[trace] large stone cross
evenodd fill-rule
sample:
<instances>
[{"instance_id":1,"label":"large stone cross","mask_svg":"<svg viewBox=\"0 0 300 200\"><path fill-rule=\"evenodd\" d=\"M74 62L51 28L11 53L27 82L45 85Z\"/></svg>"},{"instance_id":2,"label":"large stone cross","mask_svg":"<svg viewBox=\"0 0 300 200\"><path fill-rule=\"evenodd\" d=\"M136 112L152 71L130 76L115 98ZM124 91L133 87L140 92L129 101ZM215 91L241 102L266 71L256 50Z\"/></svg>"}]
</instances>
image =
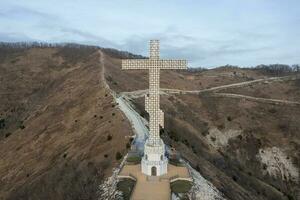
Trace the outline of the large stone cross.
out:
<instances>
[{"instance_id":1,"label":"large stone cross","mask_svg":"<svg viewBox=\"0 0 300 200\"><path fill-rule=\"evenodd\" d=\"M160 126L164 127L164 114L160 108L160 102L159 93L160 89L159 85L160 77L160 69L187 69L187 60L177 60L163 59L159 59L159 40L150 40L150 59L128 59L122 60L122 69L149 69L149 93L145 98L145 109L149 114L149 126L150 132L148 140L148 144L155 146L160 146L160 136L159 134Z\"/></svg>"}]
</instances>

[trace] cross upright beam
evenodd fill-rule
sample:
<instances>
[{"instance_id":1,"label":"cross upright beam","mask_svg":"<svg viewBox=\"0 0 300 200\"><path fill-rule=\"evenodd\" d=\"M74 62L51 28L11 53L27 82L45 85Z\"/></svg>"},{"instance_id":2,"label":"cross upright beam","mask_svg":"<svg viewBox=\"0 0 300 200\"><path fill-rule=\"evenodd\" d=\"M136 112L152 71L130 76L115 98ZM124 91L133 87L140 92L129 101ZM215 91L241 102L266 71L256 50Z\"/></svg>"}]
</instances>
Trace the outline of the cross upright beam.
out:
<instances>
[{"instance_id":1,"label":"cross upright beam","mask_svg":"<svg viewBox=\"0 0 300 200\"><path fill-rule=\"evenodd\" d=\"M160 75L160 69L187 69L187 61L183 60L159 59L159 40L150 40L150 55L149 59L128 59L122 60L122 69L149 69L149 94L145 96L145 109L149 114L149 126L150 132L148 140L148 144L153 146L157 146L161 145L161 142L159 134L160 126L164 127L164 114L160 108L160 102L159 93L160 89L159 85Z\"/></svg>"},{"instance_id":2,"label":"cross upright beam","mask_svg":"<svg viewBox=\"0 0 300 200\"><path fill-rule=\"evenodd\" d=\"M150 59L158 60L159 58L159 41L157 40L150 40Z\"/></svg>"}]
</instances>

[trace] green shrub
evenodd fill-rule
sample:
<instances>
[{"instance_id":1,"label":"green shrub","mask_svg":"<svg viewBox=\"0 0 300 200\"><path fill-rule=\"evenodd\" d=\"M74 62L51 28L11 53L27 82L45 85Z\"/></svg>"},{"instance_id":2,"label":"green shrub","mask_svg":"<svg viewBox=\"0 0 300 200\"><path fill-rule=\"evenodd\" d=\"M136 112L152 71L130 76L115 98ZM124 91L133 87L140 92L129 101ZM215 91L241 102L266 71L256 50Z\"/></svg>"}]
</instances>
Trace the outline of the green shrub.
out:
<instances>
[{"instance_id":1,"label":"green shrub","mask_svg":"<svg viewBox=\"0 0 300 200\"><path fill-rule=\"evenodd\" d=\"M117 152L115 156L116 160L120 160L122 158L122 154L119 152Z\"/></svg>"},{"instance_id":2,"label":"green shrub","mask_svg":"<svg viewBox=\"0 0 300 200\"><path fill-rule=\"evenodd\" d=\"M232 178L236 183L238 180L237 176L233 175Z\"/></svg>"},{"instance_id":3,"label":"green shrub","mask_svg":"<svg viewBox=\"0 0 300 200\"><path fill-rule=\"evenodd\" d=\"M190 181L181 180L177 180L179 181L176 181L172 183L171 184L171 188L172 192L177 193L177 194L180 193L185 193L189 192L190 188L191 190L192 184Z\"/></svg>"},{"instance_id":4,"label":"green shrub","mask_svg":"<svg viewBox=\"0 0 300 200\"><path fill-rule=\"evenodd\" d=\"M124 200L129 200L131 196L131 194L135 185L135 181L130 179L124 179L120 180L117 184L117 190L122 192L122 196Z\"/></svg>"},{"instance_id":5,"label":"green shrub","mask_svg":"<svg viewBox=\"0 0 300 200\"><path fill-rule=\"evenodd\" d=\"M4 128L6 124L5 123L5 119L0 119L0 129Z\"/></svg>"},{"instance_id":6,"label":"green shrub","mask_svg":"<svg viewBox=\"0 0 300 200\"><path fill-rule=\"evenodd\" d=\"M18 125L19 123L19 128L22 129L26 128L25 127L23 123L23 121L19 121Z\"/></svg>"},{"instance_id":7,"label":"green shrub","mask_svg":"<svg viewBox=\"0 0 300 200\"><path fill-rule=\"evenodd\" d=\"M10 132L9 132L5 134L5 138L9 137L11 134Z\"/></svg>"},{"instance_id":8,"label":"green shrub","mask_svg":"<svg viewBox=\"0 0 300 200\"><path fill-rule=\"evenodd\" d=\"M273 114L277 112L276 108L271 108L270 107L269 112Z\"/></svg>"},{"instance_id":9,"label":"green shrub","mask_svg":"<svg viewBox=\"0 0 300 200\"><path fill-rule=\"evenodd\" d=\"M180 160L179 159L175 159L169 158L169 164L176 166L184 166L184 164L180 162Z\"/></svg>"},{"instance_id":10,"label":"green shrub","mask_svg":"<svg viewBox=\"0 0 300 200\"><path fill-rule=\"evenodd\" d=\"M132 164L137 164L141 162L141 157L139 156L128 156L126 160L128 162Z\"/></svg>"},{"instance_id":11,"label":"green shrub","mask_svg":"<svg viewBox=\"0 0 300 200\"><path fill-rule=\"evenodd\" d=\"M110 135L107 136L107 141L108 141L112 140L112 136Z\"/></svg>"}]
</instances>

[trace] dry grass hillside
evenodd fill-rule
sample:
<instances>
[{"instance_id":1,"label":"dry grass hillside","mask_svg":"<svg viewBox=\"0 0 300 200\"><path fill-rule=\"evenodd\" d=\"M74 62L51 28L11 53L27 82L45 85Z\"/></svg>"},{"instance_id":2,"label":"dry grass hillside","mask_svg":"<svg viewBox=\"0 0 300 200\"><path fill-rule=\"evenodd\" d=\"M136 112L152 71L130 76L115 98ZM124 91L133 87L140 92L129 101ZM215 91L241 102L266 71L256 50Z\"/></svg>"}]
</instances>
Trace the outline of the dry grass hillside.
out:
<instances>
[{"instance_id":1,"label":"dry grass hillside","mask_svg":"<svg viewBox=\"0 0 300 200\"><path fill-rule=\"evenodd\" d=\"M102 49L104 57L100 63L100 55L97 48L53 47L49 48L0 48L0 195L0 199L96 199L98 186L120 161L116 159L117 152L125 155L128 138L132 133L130 125L115 104L112 97L104 86L101 73L105 72L104 76L111 89L117 92L140 90L148 88L148 72L143 70L133 70L121 71L121 58L135 57L134 55L109 49ZM229 200L262 200L299 199L300 131L300 91L299 75L288 73L282 75L290 77L256 82L235 87L229 87L204 92L168 94L161 97L161 106L165 113L165 130L160 131L164 141L178 150L204 177L212 182ZM222 67L216 69L201 71L180 71L172 70L162 71L161 87L166 88L186 90L200 90L231 84L268 78L273 75L261 70ZM146 116L144 109L144 97L132 100L142 116Z\"/></svg>"},{"instance_id":2,"label":"dry grass hillside","mask_svg":"<svg viewBox=\"0 0 300 200\"><path fill-rule=\"evenodd\" d=\"M223 192L228 199L295 199L300 199L299 183L300 147L300 76L295 73L280 74L288 78L270 79L272 75L257 69L244 69L232 67L223 67L199 72L166 70L162 71L160 87L185 90L201 90L219 86L261 79L269 79L237 87L229 87L218 90L191 94L186 94L182 91L177 94L168 94L161 97L162 108L165 113L165 130L162 130L162 136L165 142L179 150L184 158L188 160L204 177L213 182L218 189ZM120 92L147 89L148 85L148 72L143 70L127 70L121 71L119 58L111 58L106 60L106 78L115 91ZM134 102L141 115L147 116L144 110L144 98L137 98ZM293 102L285 102L280 100L287 100Z\"/></svg>"},{"instance_id":3,"label":"dry grass hillside","mask_svg":"<svg viewBox=\"0 0 300 200\"><path fill-rule=\"evenodd\" d=\"M104 178L111 175L113 167L117 166L120 161L116 156L117 152L126 153L127 136L132 134L130 125L117 108L112 97L105 88L101 79L101 73L103 69L99 62L99 54L97 49L89 48L80 49L69 47L58 47L56 48L33 48L19 49L1 48L0 65L0 159L0 199L71 199L96 199L99 185Z\"/></svg>"}]
</instances>

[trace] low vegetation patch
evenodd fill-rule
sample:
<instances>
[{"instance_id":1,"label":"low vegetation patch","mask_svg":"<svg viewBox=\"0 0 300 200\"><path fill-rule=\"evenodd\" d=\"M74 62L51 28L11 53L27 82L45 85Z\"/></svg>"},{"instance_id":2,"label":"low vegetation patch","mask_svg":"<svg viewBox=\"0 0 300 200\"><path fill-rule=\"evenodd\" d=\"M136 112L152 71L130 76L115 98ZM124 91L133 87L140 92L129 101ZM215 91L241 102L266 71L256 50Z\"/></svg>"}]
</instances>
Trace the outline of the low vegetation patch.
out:
<instances>
[{"instance_id":1,"label":"low vegetation patch","mask_svg":"<svg viewBox=\"0 0 300 200\"><path fill-rule=\"evenodd\" d=\"M119 181L117 185L117 190L121 192L122 192L122 196L124 200L129 200L131 196L133 189L135 185L135 181L130 179L123 179Z\"/></svg>"},{"instance_id":2,"label":"low vegetation patch","mask_svg":"<svg viewBox=\"0 0 300 200\"><path fill-rule=\"evenodd\" d=\"M128 163L129 164L139 164L141 161L141 157L136 155L137 156L128 156L126 160Z\"/></svg>"},{"instance_id":3,"label":"low vegetation patch","mask_svg":"<svg viewBox=\"0 0 300 200\"><path fill-rule=\"evenodd\" d=\"M112 136L110 135L107 136L107 141L108 141L112 140Z\"/></svg>"},{"instance_id":4,"label":"low vegetation patch","mask_svg":"<svg viewBox=\"0 0 300 200\"><path fill-rule=\"evenodd\" d=\"M181 180L177 180L179 181L176 181L172 183L171 184L171 190L172 192L177 194L181 193L185 193L189 192L192 186L192 183L189 181Z\"/></svg>"},{"instance_id":5,"label":"low vegetation patch","mask_svg":"<svg viewBox=\"0 0 300 200\"><path fill-rule=\"evenodd\" d=\"M5 138L9 137L11 134L10 132L5 134Z\"/></svg>"},{"instance_id":6,"label":"low vegetation patch","mask_svg":"<svg viewBox=\"0 0 300 200\"><path fill-rule=\"evenodd\" d=\"M175 166L184 166L184 164L179 161L181 160L177 159L169 159L169 164L171 164Z\"/></svg>"},{"instance_id":7,"label":"low vegetation patch","mask_svg":"<svg viewBox=\"0 0 300 200\"><path fill-rule=\"evenodd\" d=\"M23 121L19 121L18 123L18 127L21 129L25 129L25 127L23 123Z\"/></svg>"},{"instance_id":8,"label":"low vegetation patch","mask_svg":"<svg viewBox=\"0 0 300 200\"><path fill-rule=\"evenodd\" d=\"M116 160L120 160L122 158L122 154L119 152L117 152L115 156Z\"/></svg>"},{"instance_id":9,"label":"low vegetation patch","mask_svg":"<svg viewBox=\"0 0 300 200\"><path fill-rule=\"evenodd\" d=\"M5 127L5 119L0 119L0 129L1 129Z\"/></svg>"}]
</instances>

